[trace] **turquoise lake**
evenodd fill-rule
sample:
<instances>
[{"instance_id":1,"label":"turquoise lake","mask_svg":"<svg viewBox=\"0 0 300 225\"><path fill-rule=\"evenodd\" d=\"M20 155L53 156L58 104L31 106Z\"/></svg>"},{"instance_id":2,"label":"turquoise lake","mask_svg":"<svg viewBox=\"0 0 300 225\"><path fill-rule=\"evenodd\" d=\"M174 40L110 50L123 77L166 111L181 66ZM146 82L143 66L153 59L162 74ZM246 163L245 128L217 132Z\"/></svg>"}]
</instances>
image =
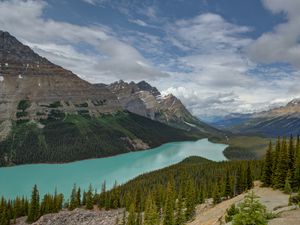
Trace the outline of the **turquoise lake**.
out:
<instances>
[{"instance_id":1,"label":"turquoise lake","mask_svg":"<svg viewBox=\"0 0 300 225\"><path fill-rule=\"evenodd\" d=\"M107 187L111 187L116 180L119 184L127 181L141 174L168 166L179 162L189 156L199 156L216 161L222 161L226 159L222 151L228 146L221 144L210 143L207 139L203 139L196 141L180 142L168 143L149 150L128 153L106 158L93 159L64 164L41 164L25 165L6 168L0 168L0 196L4 196L7 198L13 198L16 196L30 196L32 188L36 183L41 195L49 192L53 193L56 187L59 193L63 193L67 199L74 183L83 189L87 189L90 184L95 188L100 190L102 182L106 181Z\"/></svg>"}]
</instances>

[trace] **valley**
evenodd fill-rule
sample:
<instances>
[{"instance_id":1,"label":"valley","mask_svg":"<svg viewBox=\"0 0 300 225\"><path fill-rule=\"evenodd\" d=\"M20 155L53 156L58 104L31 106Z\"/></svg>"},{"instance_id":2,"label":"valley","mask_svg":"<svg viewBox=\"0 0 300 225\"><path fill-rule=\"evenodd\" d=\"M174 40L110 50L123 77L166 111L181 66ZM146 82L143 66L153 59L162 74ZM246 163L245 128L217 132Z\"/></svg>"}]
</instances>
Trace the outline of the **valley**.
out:
<instances>
[{"instance_id":1,"label":"valley","mask_svg":"<svg viewBox=\"0 0 300 225\"><path fill-rule=\"evenodd\" d=\"M251 38L238 42L238 38L252 29L227 22L213 13L196 17L191 22L183 18L174 23L174 30L192 25L193 29L201 27L196 33L183 31L179 36L192 35L180 44L177 36L159 39L143 34L142 30L118 40L113 26L103 26L96 23L83 30L68 22L64 22L70 31L61 30L61 39L49 29L45 37L42 26L34 26L47 42L41 45L38 40L31 42L14 30L10 33L2 29L3 24L0 17L0 225L56 225L91 225L95 224L112 225L234 225L299 224L300 190L300 101L294 89L289 88L284 97L270 100L280 82L270 83L272 91L258 97L267 99L263 103L252 97L260 94L268 82L258 82L246 77L256 72L262 77L262 70L244 55L227 63L228 53L245 54L245 47L255 41ZM219 31L187 47L188 42L195 41L205 25ZM221 40L207 45L221 54L210 59L202 43L215 37ZM155 47L163 40L173 44L164 46L172 51L159 60L163 50L153 49L149 42L155 41ZM147 29L158 29L138 19L127 18L126 21ZM133 36L143 37L143 47L132 48L128 43L135 43ZM143 15L154 20L157 14L149 8ZM39 20L55 27L56 20L45 18ZM199 115L215 118L211 123L203 121ZM33 4L27 10L37 2L16 0L12 3ZM97 5L99 1L84 1L78 4ZM284 105L278 107L278 102L284 102L292 96L296 97ZM43 9L49 3L43 1L35 10ZM172 33L171 21L163 28ZM254 110L255 105L267 110L261 112ZM0 1L0 11L9 1ZM114 15L124 14L126 10L119 8L119 13ZM44 12L28 14L40 17ZM219 118L212 114L217 112L225 117ZM223 32L228 29L234 33L229 35ZM46 38L56 36L58 42ZM202 55L193 55L200 49ZM153 61L145 60L152 55ZM234 49L222 51L229 46ZM191 76L200 76L195 81ZM74 18L81 13L74 13ZM171 78L174 82L169 84Z\"/></svg>"}]
</instances>

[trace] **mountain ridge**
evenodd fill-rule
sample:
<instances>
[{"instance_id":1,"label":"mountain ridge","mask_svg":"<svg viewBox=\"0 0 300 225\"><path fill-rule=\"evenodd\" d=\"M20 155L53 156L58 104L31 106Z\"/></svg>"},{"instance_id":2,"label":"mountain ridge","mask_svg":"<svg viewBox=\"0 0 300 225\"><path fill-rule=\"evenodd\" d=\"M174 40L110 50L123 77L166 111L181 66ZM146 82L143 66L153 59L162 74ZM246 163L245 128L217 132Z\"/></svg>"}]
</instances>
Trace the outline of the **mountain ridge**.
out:
<instances>
[{"instance_id":1,"label":"mountain ridge","mask_svg":"<svg viewBox=\"0 0 300 225\"><path fill-rule=\"evenodd\" d=\"M8 33L0 31L0 162L0 166L30 163L50 163L67 162L91 158L108 156L155 147L164 143L174 141L195 140L201 138L214 136L216 134L214 129L199 121L198 129L192 129L190 125L185 124L179 119L183 115L194 118L176 97L170 96L162 104L157 102L161 95L157 89L144 81L137 83L129 83L135 91L126 95L128 101L134 100L140 102L141 108L136 107L133 111L121 104L119 93L113 93L111 85L95 85L83 80L72 72L54 64L37 54ZM149 104L154 103L162 108L168 109L174 100L178 105L170 110L166 110L161 115L169 119L154 119L155 110L149 111L149 115L143 115L137 110L147 110L143 101L148 98ZM137 94L134 98L131 94Z\"/></svg>"},{"instance_id":2,"label":"mountain ridge","mask_svg":"<svg viewBox=\"0 0 300 225\"><path fill-rule=\"evenodd\" d=\"M230 123L224 126L229 131L240 134L247 134L249 135L258 134L271 137L283 136L296 135L300 134L300 99L294 99L283 106L277 107L269 110L251 114L243 115L242 117L238 118L236 123Z\"/></svg>"}]
</instances>

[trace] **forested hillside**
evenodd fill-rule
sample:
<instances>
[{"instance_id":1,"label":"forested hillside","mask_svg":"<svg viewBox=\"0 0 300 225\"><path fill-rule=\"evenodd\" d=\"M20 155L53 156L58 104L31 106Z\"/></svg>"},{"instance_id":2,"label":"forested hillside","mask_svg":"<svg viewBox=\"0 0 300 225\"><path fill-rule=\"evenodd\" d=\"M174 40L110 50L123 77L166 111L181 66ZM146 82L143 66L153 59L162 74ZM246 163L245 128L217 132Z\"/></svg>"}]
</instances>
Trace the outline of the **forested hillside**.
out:
<instances>
[{"instance_id":1,"label":"forested hillside","mask_svg":"<svg viewBox=\"0 0 300 225\"><path fill-rule=\"evenodd\" d=\"M189 140L195 140L201 138L201 134L188 132L170 127L166 125L129 112L120 112L113 115L104 115L100 117L91 117L84 115L69 115L62 113L54 113L47 119L36 122L20 121L14 124L10 136L4 141L0 142L0 166L30 163L61 162L69 162L84 159L109 156L127 152L155 147L167 142Z\"/></svg>"}]
</instances>

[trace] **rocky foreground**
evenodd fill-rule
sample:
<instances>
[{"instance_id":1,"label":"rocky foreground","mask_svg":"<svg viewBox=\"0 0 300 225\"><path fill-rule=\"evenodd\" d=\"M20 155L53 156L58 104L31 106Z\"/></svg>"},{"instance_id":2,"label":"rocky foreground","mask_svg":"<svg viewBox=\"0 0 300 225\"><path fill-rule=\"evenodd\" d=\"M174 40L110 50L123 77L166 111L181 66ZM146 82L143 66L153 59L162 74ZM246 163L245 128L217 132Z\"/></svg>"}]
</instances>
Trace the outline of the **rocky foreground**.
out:
<instances>
[{"instance_id":1,"label":"rocky foreground","mask_svg":"<svg viewBox=\"0 0 300 225\"><path fill-rule=\"evenodd\" d=\"M36 222L31 225L115 225L117 221L121 221L123 216L123 209L115 210L104 211L94 210L76 209L72 211L64 210L58 213L54 214L48 214L43 216ZM17 220L16 225L28 225L26 222L26 218L21 218Z\"/></svg>"},{"instance_id":2,"label":"rocky foreground","mask_svg":"<svg viewBox=\"0 0 300 225\"><path fill-rule=\"evenodd\" d=\"M282 225L280 224L289 225L300 225L300 209L296 206L289 206L289 195L287 195L278 190L274 190L271 188L264 188L260 187L260 182L255 182L255 187L252 189L259 198L260 202L266 206L268 212L272 212L277 215L277 218L270 220L268 224L275 225ZM224 201L221 203L214 206L209 201L204 204L198 205L196 213L196 218L186 225L221 225L225 224L224 218L227 210L232 204L237 204L243 201L245 194L241 194L231 199Z\"/></svg>"},{"instance_id":3,"label":"rocky foreground","mask_svg":"<svg viewBox=\"0 0 300 225\"><path fill-rule=\"evenodd\" d=\"M64 210L55 214L50 214L42 216L37 222L33 223L33 225L113 225L117 224L121 224L124 210L123 209L104 211L94 210L76 209L72 211ZM269 221L269 225L279 225L283 224L288 225L300 225L300 209L296 206L289 206L289 195L284 194L280 191L269 188L264 188L260 187L260 183L256 182L253 190L258 197L259 195L261 203L265 205L268 211L277 215L278 217ZM240 195L214 206L210 200L207 200L206 203L202 204L197 207L196 216L194 220L186 225L221 225L225 224L224 217L226 213L226 209L230 207L233 204L237 204L243 201L245 194ZM18 218L16 225L28 225L26 222L26 218Z\"/></svg>"}]
</instances>

